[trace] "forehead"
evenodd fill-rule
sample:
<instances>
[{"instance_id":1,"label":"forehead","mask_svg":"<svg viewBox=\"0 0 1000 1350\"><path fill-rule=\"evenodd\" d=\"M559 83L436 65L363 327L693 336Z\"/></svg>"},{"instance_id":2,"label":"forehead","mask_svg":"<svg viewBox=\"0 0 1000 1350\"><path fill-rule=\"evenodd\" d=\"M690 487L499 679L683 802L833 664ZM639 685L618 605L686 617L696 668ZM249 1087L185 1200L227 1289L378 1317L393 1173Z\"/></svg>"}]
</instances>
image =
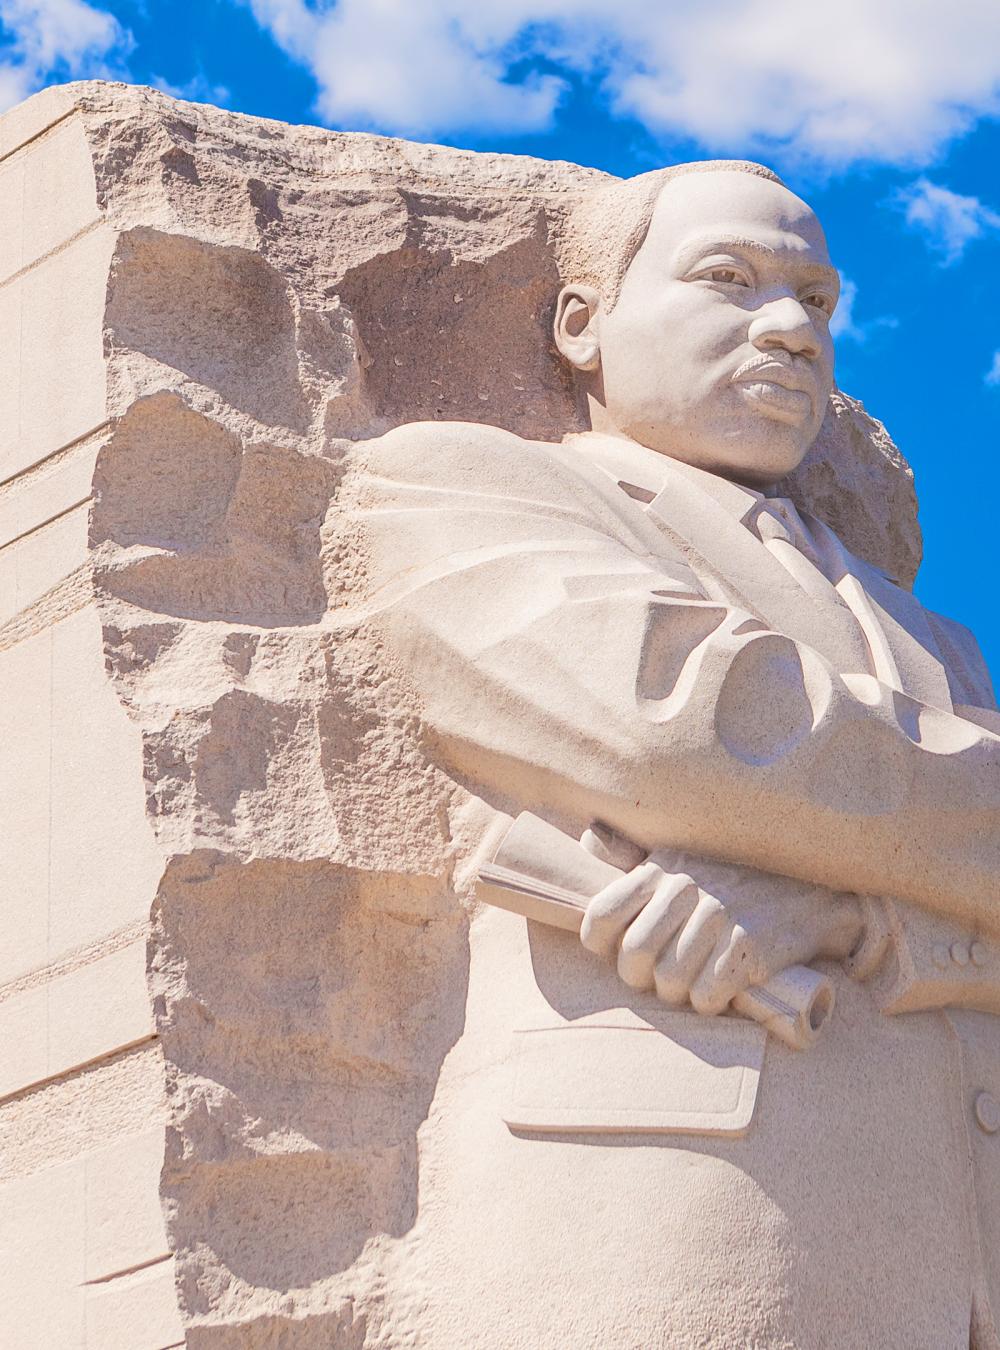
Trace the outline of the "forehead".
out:
<instances>
[{"instance_id":1,"label":"forehead","mask_svg":"<svg viewBox=\"0 0 1000 1350\"><path fill-rule=\"evenodd\" d=\"M660 193L641 252L655 253L661 262L704 241L706 246L729 239L745 239L784 253L793 253L823 264L829 263L826 241L817 217L808 205L782 185L743 171L723 170L715 172L688 173L667 181Z\"/></svg>"}]
</instances>

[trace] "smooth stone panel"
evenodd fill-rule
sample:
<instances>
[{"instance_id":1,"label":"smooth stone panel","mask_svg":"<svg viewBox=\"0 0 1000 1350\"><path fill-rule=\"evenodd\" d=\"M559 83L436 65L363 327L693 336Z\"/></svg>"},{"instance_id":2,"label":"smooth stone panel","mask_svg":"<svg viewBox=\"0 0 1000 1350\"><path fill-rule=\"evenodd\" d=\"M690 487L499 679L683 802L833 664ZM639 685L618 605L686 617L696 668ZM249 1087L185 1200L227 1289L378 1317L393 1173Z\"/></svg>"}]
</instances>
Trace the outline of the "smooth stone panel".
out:
<instances>
[{"instance_id":1,"label":"smooth stone panel","mask_svg":"<svg viewBox=\"0 0 1000 1350\"><path fill-rule=\"evenodd\" d=\"M152 1013L146 987L146 941L143 936L121 949L9 996L0 1003L0 1044L5 1048L0 1063L0 1097L6 1097L149 1038L153 1035Z\"/></svg>"},{"instance_id":2,"label":"smooth stone panel","mask_svg":"<svg viewBox=\"0 0 1000 1350\"><path fill-rule=\"evenodd\" d=\"M50 126L68 114L74 107L76 100L72 87L52 86L32 96L0 116L0 157L6 156L41 134Z\"/></svg>"},{"instance_id":3,"label":"smooth stone panel","mask_svg":"<svg viewBox=\"0 0 1000 1350\"><path fill-rule=\"evenodd\" d=\"M86 1181L87 1229L86 1272L88 1280L105 1279L118 1273L169 1255L157 1184L164 1154L164 1130L158 1127L132 1137L119 1140L88 1155Z\"/></svg>"},{"instance_id":4,"label":"smooth stone panel","mask_svg":"<svg viewBox=\"0 0 1000 1350\"><path fill-rule=\"evenodd\" d=\"M86 1306L86 1350L165 1350L184 1344L184 1333L178 1310L174 1278L174 1261L170 1259L156 1266L88 1289Z\"/></svg>"},{"instance_id":5,"label":"smooth stone panel","mask_svg":"<svg viewBox=\"0 0 1000 1350\"><path fill-rule=\"evenodd\" d=\"M7 284L0 316L0 331L8 330L0 355L9 374L0 392L0 480L12 476L104 423L106 412L103 336L104 300L109 266L115 235L102 227L85 234Z\"/></svg>"},{"instance_id":6,"label":"smooth stone panel","mask_svg":"<svg viewBox=\"0 0 1000 1350\"><path fill-rule=\"evenodd\" d=\"M128 718L105 676L101 627L96 611L89 607L66 618L52 629L52 748L49 961L127 925L148 920L163 864L145 810L140 730Z\"/></svg>"},{"instance_id":7,"label":"smooth stone panel","mask_svg":"<svg viewBox=\"0 0 1000 1350\"><path fill-rule=\"evenodd\" d=\"M22 284L16 281L0 288L0 368L4 373L0 385L0 482L24 467L24 459L19 445L20 423Z\"/></svg>"},{"instance_id":8,"label":"smooth stone panel","mask_svg":"<svg viewBox=\"0 0 1000 1350\"><path fill-rule=\"evenodd\" d=\"M81 121L70 117L0 162L0 285L14 274L27 267L99 219L91 154Z\"/></svg>"},{"instance_id":9,"label":"smooth stone panel","mask_svg":"<svg viewBox=\"0 0 1000 1350\"><path fill-rule=\"evenodd\" d=\"M3 747L4 772L0 776L0 891L3 901L3 940L0 944L0 986L24 972L45 964L48 954L49 785L51 732L51 632L42 632L0 653L0 686L5 691L0 703L0 743ZM8 1044L0 1061L0 1079L16 1047ZM6 574L4 554L0 551L0 590ZM0 1023L4 1015L0 1004Z\"/></svg>"},{"instance_id":10,"label":"smooth stone panel","mask_svg":"<svg viewBox=\"0 0 1000 1350\"><path fill-rule=\"evenodd\" d=\"M15 479L5 490L0 485L0 550L15 540L40 527L90 496L96 458L103 439L96 436L92 441L87 441L24 478Z\"/></svg>"},{"instance_id":11,"label":"smooth stone panel","mask_svg":"<svg viewBox=\"0 0 1000 1350\"><path fill-rule=\"evenodd\" d=\"M0 1098L6 1097L23 1088L48 1077L48 995L45 986L35 986L9 996L0 1003L0 1046L4 1047L0 1061Z\"/></svg>"},{"instance_id":12,"label":"smooth stone panel","mask_svg":"<svg viewBox=\"0 0 1000 1350\"><path fill-rule=\"evenodd\" d=\"M130 925L147 921L163 864L145 813L140 734L125 713L104 675L101 627L95 609L87 606L42 632L0 653L0 679L7 694L0 704L0 735L4 749L5 771L0 777L0 833L6 842L0 853L0 888L5 904L4 942L0 946L0 987L29 971L52 963ZM0 578L5 565L5 550L0 551Z\"/></svg>"},{"instance_id":13,"label":"smooth stone panel","mask_svg":"<svg viewBox=\"0 0 1000 1350\"><path fill-rule=\"evenodd\" d=\"M183 1343L174 1284L174 1264L167 1251L157 1185L163 1150L162 1128L113 1140L107 1146L69 1161L0 1186L0 1345L10 1350L160 1350Z\"/></svg>"},{"instance_id":14,"label":"smooth stone panel","mask_svg":"<svg viewBox=\"0 0 1000 1350\"><path fill-rule=\"evenodd\" d=\"M124 948L56 979L48 986L49 1000L48 1076L54 1076L147 1038L153 1034L152 1013L146 988L146 941L144 937Z\"/></svg>"},{"instance_id":15,"label":"smooth stone panel","mask_svg":"<svg viewBox=\"0 0 1000 1350\"><path fill-rule=\"evenodd\" d=\"M78 1350L86 1344L86 1292L84 1288L86 1240L85 1198L85 1167L82 1159L12 1182L0 1189L0 1286L3 1290L3 1307L0 1316L0 1341L6 1350Z\"/></svg>"},{"instance_id":16,"label":"smooth stone panel","mask_svg":"<svg viewBox=\"0 0 1000 1350\"><path fill-rule=\"evenodd\" d=\"M88 503L82 503L72 510L10 544L0 551L0 569L9 574L13 572L13 603L5 610L0 610L0 624L29 607L87 559Z\"/></svg>"},{"instance_id":17,"label":"smooth stone panel","mask_svg":"<svg viewBox=\"0 0 1000 1350\"><path fill-rule=\"evenodd\" d=\"M25 163L23 154L14 154L9 159L0 161L0 283L20 268L23 251L23 203Z\"/></svg>"},{"instance_id":18,"label":"smooth stone panel","mask_svg":"<svg viewBox=\"0 0 1000 1350\"><path fill-rule=\"evenodd\" d=\"M97 202L91 151L81 121L73 117L62 122L19 151L17 157L24 157L23 234L20 267L27 267L101 218Z\"/></svg>"}]
</instances>

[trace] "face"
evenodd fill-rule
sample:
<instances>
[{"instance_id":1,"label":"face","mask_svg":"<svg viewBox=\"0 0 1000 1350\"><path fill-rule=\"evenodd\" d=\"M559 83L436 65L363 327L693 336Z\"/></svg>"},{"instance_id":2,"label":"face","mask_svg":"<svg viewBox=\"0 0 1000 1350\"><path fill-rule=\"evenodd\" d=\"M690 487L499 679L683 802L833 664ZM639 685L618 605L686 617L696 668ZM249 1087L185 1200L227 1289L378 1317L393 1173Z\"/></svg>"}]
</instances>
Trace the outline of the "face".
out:
<instances>
[{"instance_id":1,"label":"face","mask_svg":"<svg viewBox=\"0 0 1000 1350\"><path fill-rule=\"evenodd\" d=\"M769 485L798 466L818 432L833 383L833 349L828 325L839 294L838 275L830 265L823 233L811 209L782 186L742 171L684 174L666 184L656 204L647 237L628 268L617 304L607 313L599 302L590 324L600 360L591 382L594 428L624 435L665 454L758 488Z\"/></svg>"}]
</instances>

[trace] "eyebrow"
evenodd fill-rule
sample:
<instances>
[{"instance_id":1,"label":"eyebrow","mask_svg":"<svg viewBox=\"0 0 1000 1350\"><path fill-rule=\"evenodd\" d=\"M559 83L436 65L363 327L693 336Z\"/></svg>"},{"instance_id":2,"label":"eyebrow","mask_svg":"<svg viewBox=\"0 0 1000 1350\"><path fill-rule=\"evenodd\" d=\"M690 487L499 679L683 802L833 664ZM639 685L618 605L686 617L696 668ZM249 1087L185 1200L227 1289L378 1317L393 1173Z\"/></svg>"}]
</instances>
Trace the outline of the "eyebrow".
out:
<instances>
[{"instance_id":1,"label":"eyebrow","mask_svg":"<svg viewBox=\"0 0 1000 1350\"><path fill-rule=\"evenodd\" d=\"M681 247L675 255L675 264L682 264L681 271L701 257L709 256L713 252L736 250L770 260L785 258L797 265L800 272L816 280L825 282L836 294L839 290L839 275L836 269L830 265L799 258L793 253L777 249L760 241L736 235L713 235L689 242Z\"/></svg>"}]
</instances>

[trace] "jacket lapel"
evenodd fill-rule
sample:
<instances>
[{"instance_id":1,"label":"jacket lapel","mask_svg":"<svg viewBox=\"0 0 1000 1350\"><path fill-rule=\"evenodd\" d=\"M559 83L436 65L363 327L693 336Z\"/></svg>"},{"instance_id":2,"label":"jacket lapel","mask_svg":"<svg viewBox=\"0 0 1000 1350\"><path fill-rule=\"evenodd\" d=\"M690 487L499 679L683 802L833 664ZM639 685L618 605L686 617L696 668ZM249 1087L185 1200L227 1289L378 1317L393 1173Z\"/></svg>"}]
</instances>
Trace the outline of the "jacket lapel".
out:
<instances>
[{"instance_id":1,"label":"jacket lapel","mask_svg":"<svg viewBox=\"0 0 1000 1350\"><path fill-rule=\"evenodd\" d=\"M948 710L952 706L946 668L926 613L918 601L875 569L849 553L832 530L813 516L802 517L825 569L820 574L830 584L830 603L814 600L744 522L759 502L759 496L736 484L627 442L592 434L580 437L575 447L627 491L629 482L641 485L630 493L646 520L684 556L707 595L749 611L773 629L805 643L827 658L841 673L865 672L925 703Z\"/></svg>"},{"instance_id":2,"label":"jacket lapel","mask_svg":"<svg viewBox=\"0 0 1000 1350\"><path fill-rule=\"evenodd\" d=\"M698 480L709 476L675 461L664 461L666 483L646 509L683 552L709 592L756 615L770 627L808 645L828 659L840 672L873 672L871 654L857 619L842 599L829 605L815 602L743 522L758 499L732 483L721 484L722 490L734 496L734 501L724 504Z\"/></svg>"},{"instance_id":3,"label":"jacket lapel","mask_svg":"<svg viewBox=\"0 0 1000 1350\"><path fill-rule=\"evenodd\" d=\"M812 517L808 517L809 530L842 575L837 588L861 621L872 649L877 675L910 696L935 707L950 710L952 703L946 667L923 606L912 594L902 589L869 564L849 553L829 527ZM891 679L883 670L886 665L895 671L896 679Z\"/></svg>"}]
</instances>

